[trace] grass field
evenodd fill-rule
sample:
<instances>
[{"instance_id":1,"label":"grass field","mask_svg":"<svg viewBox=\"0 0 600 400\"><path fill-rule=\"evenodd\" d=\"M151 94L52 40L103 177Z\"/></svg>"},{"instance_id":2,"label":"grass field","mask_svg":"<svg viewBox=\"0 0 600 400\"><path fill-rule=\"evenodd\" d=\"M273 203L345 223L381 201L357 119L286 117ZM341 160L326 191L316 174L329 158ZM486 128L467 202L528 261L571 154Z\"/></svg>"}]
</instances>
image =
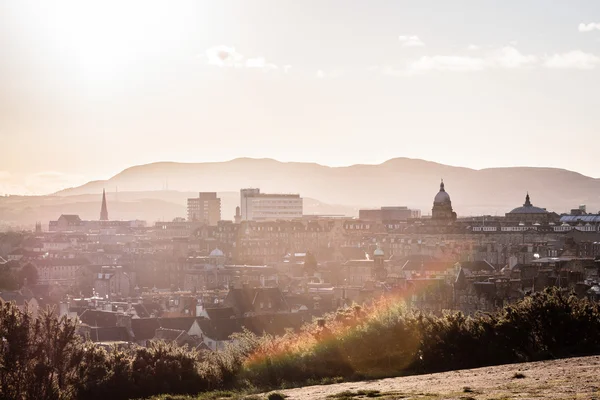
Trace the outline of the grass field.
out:
<instances>
[{"instance_id":1,"label":"grass field","mask_svg":"<svg viewBox=\"0 0 600 400\"><path fill-rule=\"evenodd\" d=\"M338 384L311 386L279 391L289 400L321 399L326 400L344 400L375 399L388 400L396 399L413 400L431 400L454 399L458 400L561 399L600 399L600 356L594 356L538 362L506 365L448 372L359 382L350 382ZM197 397L173 396L158 396L153 400L242 400L267 400L270 393L256 394L246 394L227 392L213 392Z\"/></svg>"}]
</instances>

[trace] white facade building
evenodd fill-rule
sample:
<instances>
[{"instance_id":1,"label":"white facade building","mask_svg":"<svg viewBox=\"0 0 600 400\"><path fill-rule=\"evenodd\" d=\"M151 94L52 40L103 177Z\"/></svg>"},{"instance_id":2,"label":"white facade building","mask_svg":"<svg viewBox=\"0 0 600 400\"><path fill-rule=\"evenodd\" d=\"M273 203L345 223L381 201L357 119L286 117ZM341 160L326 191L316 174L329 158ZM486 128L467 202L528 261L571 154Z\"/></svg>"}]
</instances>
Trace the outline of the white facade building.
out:
<instances>
[{"instance_id":1,"label":"white facade building","mask_svg":"<svg viewBox=\"0 0 600 400\"><path fill-rule=\"evenodd\" d=\"M250 221L289 220L302 218L303 212L303 200L299 194L272 194L260 193L260 189L241 189L241 202L240 206L241 210L241 220Z\"/></svg>"}]
</instances>

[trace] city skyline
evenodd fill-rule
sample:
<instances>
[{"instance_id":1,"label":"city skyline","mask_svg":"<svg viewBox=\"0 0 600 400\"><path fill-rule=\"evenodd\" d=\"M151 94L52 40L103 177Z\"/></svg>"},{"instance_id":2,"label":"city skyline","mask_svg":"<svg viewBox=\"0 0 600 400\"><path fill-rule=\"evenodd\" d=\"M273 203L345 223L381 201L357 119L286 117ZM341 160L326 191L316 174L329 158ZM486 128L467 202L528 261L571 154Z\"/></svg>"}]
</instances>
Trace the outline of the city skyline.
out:
<instances>
[{"instance_id":1,"label":"city skyline","mask_svg":"<svg viewBox=\"0 0 600 400\"><path fill-rule=\"evenodd\" d=\"M45 194L99 179L106 179L131 166L163 161L186 162L224 161L241 157L264 158L338 166L381 163L400 156L477 169L512 166L559 167L599 178L594 152L579 152L576 157L564 157L565 145L593 147L600 143L595 127L600 125L596 112L600 102L589 90L600 80L600 4L593 1L551 4L541 1L512 2L494 5L462 0L451 4L395 2L360 3L336 2L254 2L227 1L216 4L187 1L171 7L159 2L133 2L123 6L115 2L62 2L46 6L24 1L0 5L0 88L0 135L4 149L0 171L0 193Z\"/></svg>"}]
</instances>

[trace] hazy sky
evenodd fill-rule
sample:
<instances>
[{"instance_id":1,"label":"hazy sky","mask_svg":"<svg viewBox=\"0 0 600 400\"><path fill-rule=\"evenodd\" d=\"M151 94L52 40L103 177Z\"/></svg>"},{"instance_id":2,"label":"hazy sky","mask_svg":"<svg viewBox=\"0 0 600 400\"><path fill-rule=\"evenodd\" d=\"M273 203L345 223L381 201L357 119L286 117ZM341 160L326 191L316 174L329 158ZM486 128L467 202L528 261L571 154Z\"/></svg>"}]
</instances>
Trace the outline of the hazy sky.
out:
<instances>
[{"instance_id":1,"label":"hazy sky","mask_svg":"<svg viewBox=\"0 0 600 400\"><path fill-rule=\"evenodd\" d=\"M287 161L312 161L331 166L381 162L394 157L411 157L476 168L519 165L563 167L599 178L600 114L600 0L396 1L259 0L177 1L57 1L49 2L16 0L0 2L0 193L46 193L94 179L106 179L129 166L157 161L218 161L241 157L267 157Z\"/></svg>"}]
</instances>

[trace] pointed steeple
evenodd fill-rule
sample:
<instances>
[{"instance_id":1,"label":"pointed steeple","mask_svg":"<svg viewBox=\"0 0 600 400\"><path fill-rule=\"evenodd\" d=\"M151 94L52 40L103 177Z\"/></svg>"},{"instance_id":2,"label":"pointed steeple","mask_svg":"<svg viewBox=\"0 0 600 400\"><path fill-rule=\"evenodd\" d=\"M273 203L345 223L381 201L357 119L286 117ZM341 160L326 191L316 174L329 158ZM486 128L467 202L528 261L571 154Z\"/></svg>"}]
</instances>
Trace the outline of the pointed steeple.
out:
<instances>
[{"instance_id":1,"label":"pointed steeple","mask_svg":"<svg viewBox=\"0 0 600 400\"><path fill-rule=\"evenodd\" d=\"M100 216L100 220L103 221L107 221L108 219L108 213L106 199L105 191L103 188L102 203Z\"/></svg>"},{"instance_id":2,"label":"pointed steeple","mask_svg":"<svg viewBox=\"0 0 600 400\"><path fill-rule=\"evenodd\" d=\"M530 197L528 193L528 191L525 199L525 202L523 206L526 207L531 207L532 205L530 201Z\"/></svg>"}]
</instances>

